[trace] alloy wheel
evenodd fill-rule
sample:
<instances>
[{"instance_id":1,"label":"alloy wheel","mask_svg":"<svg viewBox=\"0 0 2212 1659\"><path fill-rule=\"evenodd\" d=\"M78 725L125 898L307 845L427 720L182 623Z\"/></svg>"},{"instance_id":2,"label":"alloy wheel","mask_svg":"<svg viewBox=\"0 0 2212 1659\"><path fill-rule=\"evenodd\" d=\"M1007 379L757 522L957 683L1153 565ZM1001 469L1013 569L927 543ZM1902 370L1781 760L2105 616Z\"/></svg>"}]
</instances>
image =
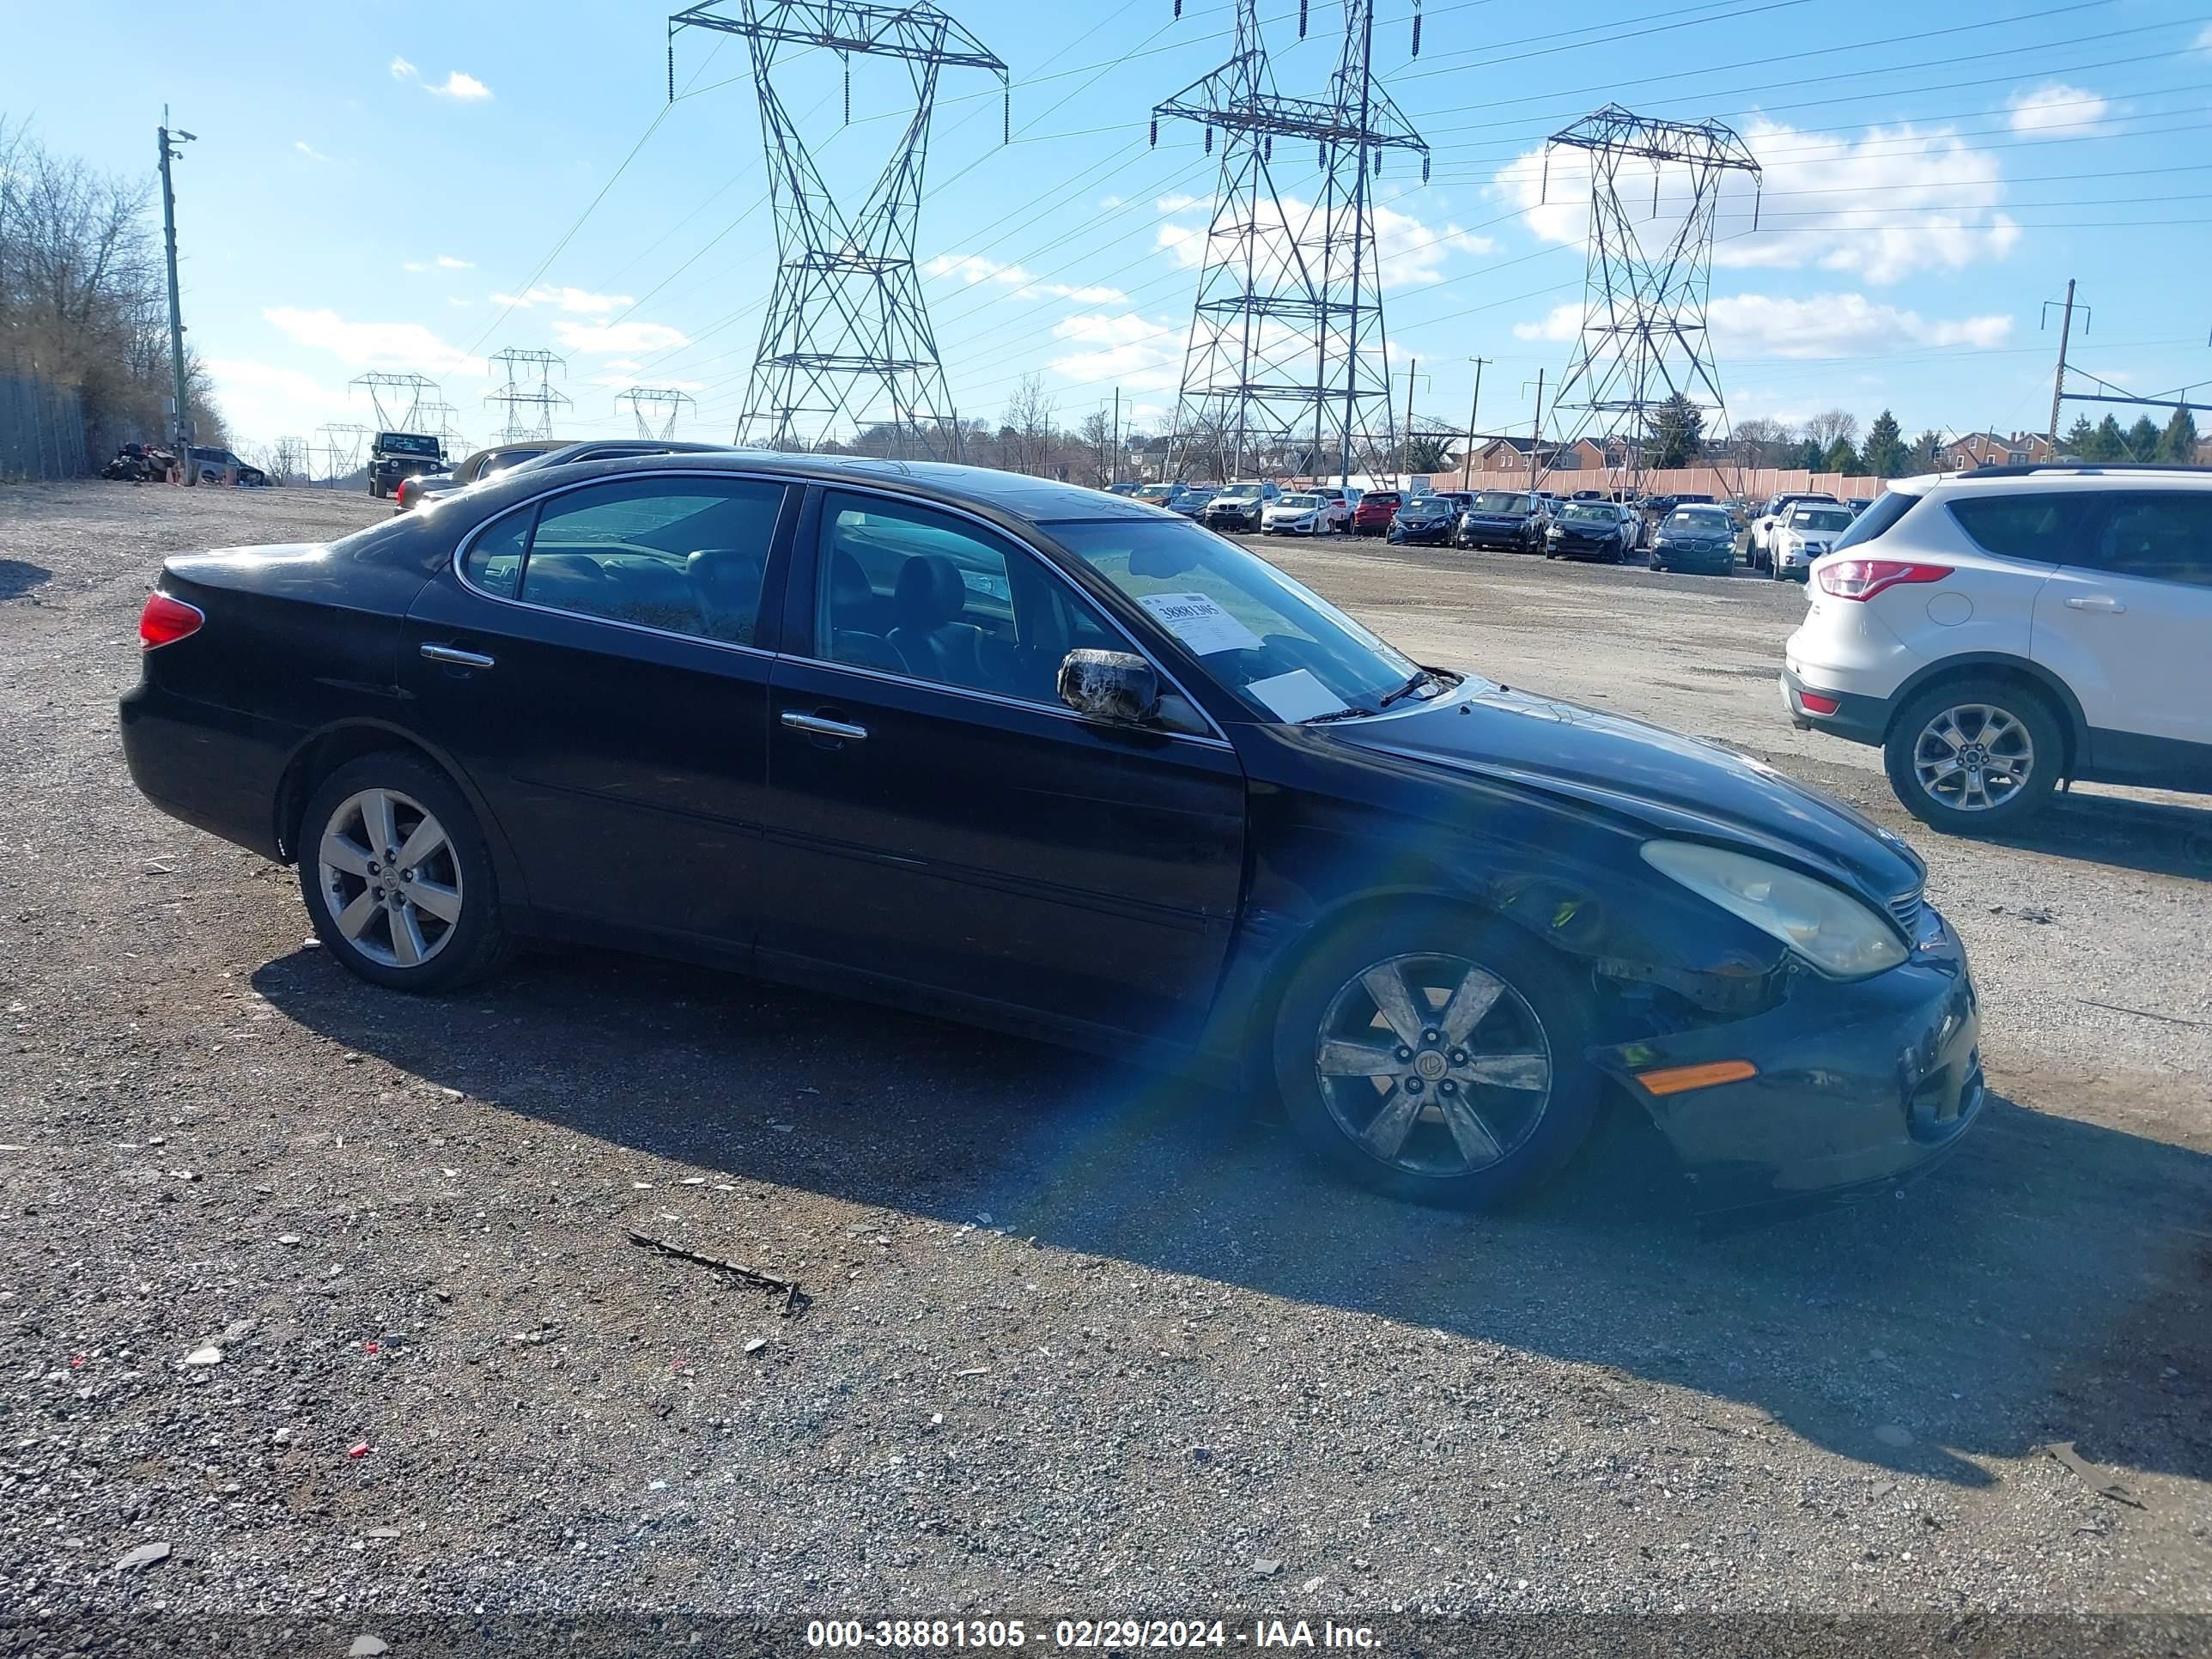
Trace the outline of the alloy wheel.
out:
<instances>
[{"instance_id":1,"label":"alloy wheel","mask_svg":"<svg viewBox=\"0 0 2212 1659\"><path fill-rule=\"evenodd\" d=\"M1321 1096L1339 1129L1365 1154L1395 1170L1425 1176L1460 1176L1501 1164L1529 1139L1552 1100L1553 1064L1548 1036L1531 1005L1509 982L1470 960L1445 953L1396 956L1374 963L1345 983L1327 1006L1317 1036L1314 1065Z\"/></svg>"},{"instance_id":2,"label":"alloy wheel","mask_svg":"<svg viewBox=\"0 0 2212 1659\"><path fill-rule=\"evenodd\" d=\"M1969 703L1942 709L1925 724L1915 742L1911 761L1916 778L1928 796L1947 809L1965 812L1987 811L2007 804L2027 785L2037 762L2033 738L2025 723L2008 711L1990 704Z\"/></svg>"},{"instance_id":3,"label":"alloy wheel","mask_svg":"<svg viewBox=\"0 0 2212 1659\"><path fill-rule=\"evenodd\" d=\"M368 789L349 796L332 812L321 834L317 854L319 884L333 923L346 941L369 960L386 967L416 968L433 959L450 943L463 912L461 870L447 831L430 812L409 795L388 789Z\"/></svg>"}]
</instances>

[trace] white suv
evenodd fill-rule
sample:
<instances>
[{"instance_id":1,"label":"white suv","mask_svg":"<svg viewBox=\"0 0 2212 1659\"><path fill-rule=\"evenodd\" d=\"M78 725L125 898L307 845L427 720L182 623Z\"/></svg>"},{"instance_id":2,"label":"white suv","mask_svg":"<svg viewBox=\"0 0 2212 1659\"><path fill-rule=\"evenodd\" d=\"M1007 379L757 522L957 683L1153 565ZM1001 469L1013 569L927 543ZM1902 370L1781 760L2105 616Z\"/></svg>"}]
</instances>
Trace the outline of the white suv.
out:
<instances>
[{"instance_id":1,"label":"white suv","mask_svg":"<svg viewBox=\"0 0 2212 1659\"><path fill-rule=\"evenodd\" d=\"M1787 642L1782 690L1795 723L1883 748L1891 784L1907 810L1937 828L1970 833L2000 832L2033 813L2063 778L2212 793L2212 471L2179 468L2042 465L1920 477L1893 483L1812 567L1807 619Z\"/></svg>"}]
</instances>

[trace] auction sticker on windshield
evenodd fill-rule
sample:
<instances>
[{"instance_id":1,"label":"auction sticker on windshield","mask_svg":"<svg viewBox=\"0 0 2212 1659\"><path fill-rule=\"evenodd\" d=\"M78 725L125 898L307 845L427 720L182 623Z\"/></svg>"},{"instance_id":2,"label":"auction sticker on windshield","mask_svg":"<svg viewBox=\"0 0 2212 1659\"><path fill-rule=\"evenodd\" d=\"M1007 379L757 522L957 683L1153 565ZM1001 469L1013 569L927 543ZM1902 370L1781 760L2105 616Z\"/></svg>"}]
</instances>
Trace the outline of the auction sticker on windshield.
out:
<instances>
[{"instance_id":1,"label":"auction sticker on windshield","mask_svg":"<svg viewBox=\"0 0 2212 1659\"><path fill-rule=\"evenodd\" d=\"M1249 684L1244 689L1285 722L1297 723L1320 714L1340 713L1347 706L1310 672L1302 668Z\"/></svg>"},{"instance_id":2,"label":"auction sticker on windshield","mask_svg":"<svg viewBox=\"0 0 2212 1659\"><path fill-rule=\"evenodd\" d=\"M1228 651L1261 649L1261 639L1210 597L1200 592L1142 595L1138 601L1195 654L1204 656Z\"/></svg>"}]
</instances>

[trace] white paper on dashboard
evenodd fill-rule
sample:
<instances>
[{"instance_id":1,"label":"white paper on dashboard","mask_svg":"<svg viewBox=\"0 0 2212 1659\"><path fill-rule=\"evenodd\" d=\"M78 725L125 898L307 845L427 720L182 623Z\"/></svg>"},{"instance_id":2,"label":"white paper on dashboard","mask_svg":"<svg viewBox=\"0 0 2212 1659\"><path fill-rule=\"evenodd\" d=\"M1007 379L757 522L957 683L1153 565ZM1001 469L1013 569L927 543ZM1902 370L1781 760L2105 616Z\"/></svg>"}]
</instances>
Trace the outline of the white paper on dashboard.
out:
<instances>
[{"instance_id":1,"label":"white paper on dashboard","mask_svg":"<svg viewBox=\"0 0 2212 1659\"><path fill-rule=\"evenodd\" d=\"M1260 648L1261 641L1249 628L1201 592L1142 595L1138 601L1195 654L1203 656L1227 651Z\"/></svg>"},{"instance_id":2,"label":"white paper on dashboard","mask_svg":"<svg viewBox=\"0 0 2212 1659\"><path fill-rule=\"evenodd\" d=\"M1348 707L1312 673L1303 668L1248 684L1247 690L1281 719L1294 723L1321 714L1338 712Z\"/></svg>"}]
</instances>

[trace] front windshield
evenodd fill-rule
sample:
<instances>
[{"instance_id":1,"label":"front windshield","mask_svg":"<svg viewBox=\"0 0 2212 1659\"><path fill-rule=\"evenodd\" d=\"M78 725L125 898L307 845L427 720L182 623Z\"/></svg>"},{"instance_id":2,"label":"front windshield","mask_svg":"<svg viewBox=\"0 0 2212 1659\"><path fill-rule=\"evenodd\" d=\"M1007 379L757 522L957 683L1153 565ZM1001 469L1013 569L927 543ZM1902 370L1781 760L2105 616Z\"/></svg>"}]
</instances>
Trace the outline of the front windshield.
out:
<instances>
[{"instance_id":1,"label":"front windshield","mask_svg":"<svg viewBox=\"0 0 2212 1659\"><path fill-rule=\"evenodd\" d=\"M1254 483L1231 485L1219 492L1215 499L1228 500L1247 500L1257 498L1262 494L1262 486Z\"/></svg>"},{"instance_id":2,"label":"front windshield","mask_svg":"<svg viewBox=\"0 0 2212 1659\"><path fill-rule=\"evenodd\" d=\"M1727 514L1717 508L1677 510L1666 520L1666 529L1681 532L1732 533L1733 526Z\"/></svg>"},{"instance_id":3,"label":"front windshield","mask_svg":"<svg viewBox=\"0 0 2212 1659\"><path fill-rule=\"evenodd\" d=\"M1852 516L1848 510L1838 507L1822 508L1800 508L1792 516L1790 523L1792 529L1826 532L1840 532L1850 528L1853 521Z\"/></svg>"},{"instance_id":4,"label":"front windshield","mask_svg":"<svg viewBox=\"0 0 2212 1659\"><path fill-rule=\"evenodd\" d=\"M1142 487L1136 491L1137 499L1147 501L1155 501L1168 499L1172 494L1172 487L1165 484L1152 484Z\"/></svg>"},{"instance_id":5,"label":"front windshield","mask_svg":"<svg viewBox=\"0 0 2212 1659\"><path fill-rule=\"evenodd\" d=\"M1488 514L1522 514L1529 511L1529 499L1527 495L1498 491L1484 491L1474 496L1471 505L1473 510Z\"/></svg>"},{"instance_id":6,"label":"front windshield","mask_svg":"<svg viewBox=\"0 0 2212 1659\"><path fill-rule=\"evenodd\" d=\"M1195 525L1131 520L1046 526L1048 534L1146 611L1198 659L1210 676L1255 713L1295 721L1348 711L1373 712L1419 674L1415 663L1352 619L1245 549Z\"/></svg>"},{"instance_id":7,"label":"front windshield","mask_svg":"<svg viewBox=\"0 0 2212 1659\"><path fill-rule=\"evenodd\" d=\"M1595 504L1574 504L1565 508L1561 515L1563 522L1595 525L1618 522L1611 507Z\"/></svg>"},{"instance_id":8,"label":"front windshield","mask_svg":"<svg viewBox=\"0 0 2212 1659\"><path fill-rule=\"evenodd\" d=\"M1280 497L1278 505L1287 507L1310 508L1321 505L1321 497L1307 494L1292 494Z\"/></svg>"}]
</instances>

